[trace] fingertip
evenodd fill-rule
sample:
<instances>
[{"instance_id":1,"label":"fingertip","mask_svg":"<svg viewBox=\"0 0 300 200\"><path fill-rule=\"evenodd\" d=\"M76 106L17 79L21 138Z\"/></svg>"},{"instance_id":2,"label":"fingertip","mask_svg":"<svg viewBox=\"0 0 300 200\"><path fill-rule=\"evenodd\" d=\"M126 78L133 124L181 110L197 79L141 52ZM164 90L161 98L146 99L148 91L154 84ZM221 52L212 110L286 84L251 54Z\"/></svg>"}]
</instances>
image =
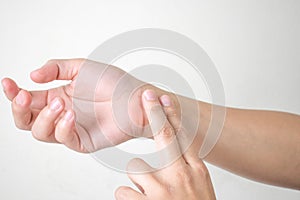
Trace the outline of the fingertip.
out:
<instances>
[{"instance_id":1,"label":"fingertip","mask_svg":"<svg viewBox=\"0 0 300 200\"><path fill-rule=\"evenodd\" d=\"M41 67L40 68L33 71L30 74L31 79L35 82L40 83L46 83L51 81L56 80L59 75L59 71L57 65L56 65L54 60L51 60L49 61Z\"/></svg>"},{"instance_id":2,"label":"fingertip","mask_svg":"<svg viewBox=\"0 0 300 200\"><path fill-rule=\"evenodd\" d=\"M30 72L30 77L33 81L34 80L37 72L37 70L33 70L35 71Z\"/></svg>"},{"instance_id":3,"label":"fingertip","mask_svg":"<svg viewBox=\"0 0 300 200\"><path fill-rule=\"evenodd\" d=\"M126 198L126 192L128 188L124 186L119 186L121 187L118 187L115 191L114 195L117 200L127 199Z\"/></svg>"},{"instance_id":4,"label":"fingertip","mask_svg":"<svg viewBox=\"0 0 300 200\"><path fill-rule=\"evenodd\" d=\"M140 200L145 199L143 195L130 187L124 186L119 186L121 187L117 188L114 195L115 195L116 200L124 200L133 199ZM144 191L141 192L144 193Z\"/></svg>"},{"instance_id":5,"label":"fingertip","mask_svg":"<svg viewBox=\"0 0 300 200\"><path fill-rule=\"evenodd\" d=\"M70 141L72 141L75 133L74 133L72 128L74 123L74 115L73 111L69 110L70 111L67 111L59 121L57 124L57 126L55 132L55 136L56 140L63 144L68 145L69 145Z\"/></svg>"},{"instance_id":6,"label":"fingertip","mask_svg":"<svg viewBox=\"0 0 300 200\"><path fill-rule=\"evenodd\" d=\"M56 80L73 80L74 78L78 73L78 71L82 63L82 59L73 59L63 60L57 59L53 59L48 61L42 67L34 71L30 74L32 80L38 83L45 83L50 82Z\"/></svg>"},{"instance_id":7,"label":"fingertip","mask_svg":"<svg viewBox=\"0 0 300 200\"><path fill-rule=\"evenodd\" d=\"M12 79L8 78L3 78L1 81L1 82L3 89L4 92L8 99L12 101L15 98L19 91L20 90L17 85Z\"/></svg>"},{"instance_id":8,"label":"fingertip","mask_svg":"<svg viewBox=\"0 0 300 200\"><path fill-rule=\"evenodd\" d=\"M31 72L30 75L31 80L33 80L33 81L38 83L42 82L43 76L41 73L41 68L37 69Z\"/></svg>"},{"instance_id":9,"label":"fingertip","mask_svg":"<svg viewBox=\"0 0 300 200\"><path fill-rule=\"evenodd\" d=\"M3 78L2 78L1 82L2 84L7 81L13 81L11 78L5 77Z\"/></svg>"},{"instance_id":10,"label":"fingertip","mask_svg":"<svg viewBox=\"0 0 300 200\"><path fill-rule=\"evenodd\" d=\"M20 129L26 130L30 130L32 126L32 122L34 121L36 116L34 114L30 108L31 100L31 96L27 91L21 90L20 90L16 96L12 101L12 111L14 118L14 119L16 126Z\"/></svg>"},{"instance_id":11,"label":"fingertip","mask_svg":"<svg viewBox=\"0 0 300 200\"><path fill-rule=\"evenodd\" d=\"M172 106L172 102L170 97L167 95L162 95L160 98L160 100L161 104L165 107L169 107Z\"/></svg>"},{"instance_id":12,"label":"fingertip","mask_svg":"<svg viewBox=\"0 0 300 200\"><path fill-rule=\"evenodd\" d=\"M1 84L4 89L5 86L5 80L8 78L2 78L1 80Z\"/></svg>"},{"instance_id":13,"label":"fingertip","mask_svg":"<svg viewBox=\"0 0 300 200\"><path fill-rule=\"evenodd\" d=\"M143 106L145 111L149 121L151 117L151 112L153 109L160 110L161 108L161 106L157 95L153 90L147 89L142 93L143 99Z\"/></svg>"},{"instance_id":14,"label":"fingertip","mask_svg":"<svg viewBox=\"0 0 300 200\"><path fill-rule=\"evenodd\" d=\"M29 92L24 90L20 90L16 97L15 97L14 101L16 105L23 107L29 106L31 104L31 100L32 98Z\"/></svg>"},{"instance_id":15,"label":"fingertip","mask_svg":"<svg viewBox=\"0 0 300 200\"><path fill-rule=\"evenodd\" d=\"M1 80L1 84L4 92L6 92L6 86L7 88L6 84L7 85L6 83L8 78L4 78Z\"/></svg>"},{"instance_id":16,"label":"fingertip","mask_svg":"<svg viewBox=\"0 0 300 200\"><path fill-rule=\"evenodd\" d=\"M157 96L155 92L152 90L146 89L148 90L146 90L143 92L143 96L146 101L153 101L157 100Z\"/></svg>"}]
</instances>

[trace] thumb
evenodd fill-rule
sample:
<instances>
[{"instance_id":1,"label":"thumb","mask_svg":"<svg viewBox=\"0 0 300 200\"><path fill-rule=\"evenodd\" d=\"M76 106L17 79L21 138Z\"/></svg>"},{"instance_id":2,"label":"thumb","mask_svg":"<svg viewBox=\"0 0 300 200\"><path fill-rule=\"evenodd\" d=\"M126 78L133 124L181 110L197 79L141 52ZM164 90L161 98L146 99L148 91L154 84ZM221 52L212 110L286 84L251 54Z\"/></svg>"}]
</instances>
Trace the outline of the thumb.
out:
<instances>
[{"instance_id":1,"label":"thumb","mask_svg":"<svg viewBox=\"0 0 300 200\"><path fill-rule=\"evenodd\" d=\"M87 60L83 59L53 59L55 60L50 60L44 65L40 68L32 72L31 72L30 76L33 81L39 83L45 83L50 82L56 80L74 80L74 79L78 73L80 66Z\"/></svg>"},{"instance_id":2,"label":"thumb","mask_svg":"<svg viewBox=\"0 0 300 200\"><path fill-rule=\"evenodd\" d=\"M144 195L129 187L123 186L119 187L115 192L115 196L116 200L124 200L131 199L140 200L144 200L147 198Z\"/></svg>"}]
</instances>

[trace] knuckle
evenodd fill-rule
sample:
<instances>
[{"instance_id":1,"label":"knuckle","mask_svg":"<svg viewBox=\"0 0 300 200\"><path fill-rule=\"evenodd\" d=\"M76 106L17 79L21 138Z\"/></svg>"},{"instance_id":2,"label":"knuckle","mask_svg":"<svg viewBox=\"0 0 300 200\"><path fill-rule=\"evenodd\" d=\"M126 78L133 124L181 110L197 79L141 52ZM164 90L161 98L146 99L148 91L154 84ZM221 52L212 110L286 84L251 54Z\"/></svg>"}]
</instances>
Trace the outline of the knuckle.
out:
<instances>
[{"instance_id":1,"label":"knuckle","mask_svg":"<svg viewBox=\"0 0 300 200\"><path fill-rule=\"evenodd\" d=\"M171 199L172 195L176 190L177 189L173 186L168 184L165 185L161 185L161 186L158 191L161 195L161 196L165 197L169 197L165 199Z\"/></svg>"},{"instance_id":2,"label":"knuckle","mask_svg":"<svg viewBox=\"0 0 300 200\"><path fill-rule=\"evenodd\" d=\"M31 129L30 124L23 122L25 121L19 121L21 120L14 119L15 126L19 129L22 130L30 130Z\"/></svg>"},{"instance_id":3,"label":"knuckle","mask_svg":"<svg viewBox=\"0 0 300 200\"><path fill-rule=\"evenodd\" d=\"M87 61L87 59L85 58L77 58L74 60L81 62Z\"/></svg>"},{"instance_id":4,"label":"knuckle","mask_svg":"<svg viewBox=\"0 0 300 200\"><path fill-rule=\"evenodd\" d=\"M28 127L24 124L19 122L15 122L15 125L18 129L23 130L28 130Z\"/></svg>"},{"instance_id":5,"label":"knuckle","mask_svg":"<svg viewBox=\"0 0 300 200\"><path fill-rule=\"evenodd\" d=\"M174 132L175 130L176 135L180 135L184 134L184 132L182 128L183 127L174 127Z\"/></svg>"},{"instance_id":6,"label":"knuckle","mask_svg":"<svg viewBox=\"0 0 300 200\"><path fill-rule=\"evenodd\" d=\"M46 63L46 64L53 63L59 61L56 59L49 59Z\"/></svg>"},{"instance_id":7,"label":"knuckle","mask_svg":"<svg viewBox=\"0 0 300 200\"><path fill-rule=\"evenodd\" d=\"M202 177L208 177L209 175L208 169L207 168L203 162L199 160L199 161L194 163L194 167L197 171L198 174Z\"/></svg>"},{"instance_id":8,"label":"knuckle","mask_svg":"<svg viewBox=\"0 0 300 200\"><path fill-rule=\"evenodd\" d=\"M174 130L171 126L167 125L168 126L163 127L161 131L160 132L160 136L166 139L172 139L174 136Z\"/></svg>"},{"instance_id":9,"label":"knuckle","mask_svg":"<svg viewBox=\"0 0 300 200\"><path fill-rule=\"evenodd\" d=\"M192 180L192 176L191 172L187 169L186 168L182 168L182 169L177 171L176 174L177 180L182 183L190 183Z\"/></svg>"}]
</instances>

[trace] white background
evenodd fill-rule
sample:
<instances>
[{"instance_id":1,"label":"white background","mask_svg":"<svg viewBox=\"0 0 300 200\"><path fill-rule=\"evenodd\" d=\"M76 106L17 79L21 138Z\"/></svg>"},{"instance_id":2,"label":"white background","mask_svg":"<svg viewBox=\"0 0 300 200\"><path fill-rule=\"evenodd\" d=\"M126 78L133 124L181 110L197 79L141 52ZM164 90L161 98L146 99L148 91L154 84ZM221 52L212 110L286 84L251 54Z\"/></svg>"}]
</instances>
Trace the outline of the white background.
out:
<instances>
[{"instance_id":1,"label":"white background","mask_svg":"<svg viewBox=\"0 0 300 200\"><path fill-rule=\"evenodd\" d=\"M202 46L215 63L224 83L227 106L281 110L300 114L300 96L299 92L300 74L300 1L295 0L219 1L205 1L195 0L179 1L171 0L143 1L121 0L93 1L67 0L63 1L55 0L48 1L36 0L21 1L11 0L0 0L0 77L13 77L25 89L37 89L44 88L31 82L29 78L29 72L37 68L49 59L60 58L87 57L91 51L104 41L117 34L134 29L148 27L170 29L186 35ZM132 185L125 174L118 173L99 164L89 156L76 153L62 146L37 142L31 136L29 132L17 130L14 125L10 110L10 104L1 93L0 98L0 199L15 200L19 199L28 200L42 199L46 200L59 199L69 200L82 199L113 199L113 192L119 185ZM231 200L246 199L300 199L300 192L256 183L211 166L209 167L218 199Z\"/></svg>"}]
</instances>

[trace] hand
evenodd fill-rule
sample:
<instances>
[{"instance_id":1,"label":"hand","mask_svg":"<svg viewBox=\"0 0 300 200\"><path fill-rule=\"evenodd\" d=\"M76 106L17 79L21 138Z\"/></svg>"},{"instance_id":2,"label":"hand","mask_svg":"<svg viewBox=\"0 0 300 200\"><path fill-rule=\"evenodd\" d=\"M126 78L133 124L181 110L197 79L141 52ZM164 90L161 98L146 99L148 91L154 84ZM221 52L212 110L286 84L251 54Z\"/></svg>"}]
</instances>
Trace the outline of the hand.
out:
<instances>
[{"instance_id":1,"label":"hand","mask_svg":"<svg viewBox=\"0 0 300 200\"><path fill-rule=\"evenodd\" d=\"M191 147L181 156L171 164L171 165L156 172L150 172L142 174L129 174L129 177L135 185L139 188L140 192L138 192L132 188L123 186L117 189L115 194L116 200L126 200L130 199L143 200L153 200L162 199L166 200L199 199L207 200L216 199L213 188L207 168L194 152L193 147ZM175 109L171 100L168 96L164 95L158 99L154 92L150 90L146 90L143 94L143 106L150 122L151 129L153 130L154 138L158 149L166 148L167 144L169 155L181 155L180 148L175 134L174 125L180 123L178 116L171 114ZM135 169L145 171L155 171L146 163L140 159L133 159L128 166L131 172ZM163 122L163 126L156 135L156 131ZM161 107L160 102L165 106Z\"/></svg>"},{"instance_id":2,"label":"hand","mask_svg":"<svg viewBox=\"0 0 300 200\"><path fill-rule=\"evenodd\" d=\"M37 83L45 83L57 80L68 80L72 81L68 85L44 91L27 91L18 87L14 81L8 78L2 80L3 89L7 97L12 103L12 110L16 126L21 129L26 130L31 130L34 137L40 141L49 142L61 143L74 150L80 152L86 152L95 151L109 146L118 144L126 141L132 137L122 131L114 121L111 103L113 90L120 79L126 72L113 66L82 59L71 59L69 60L50 60L41 68L31 73L31 79ZM82 95L83 103L95 105L97 123L90 125L88 120L84 121L76 121L80 125L75 127L75 114L72 108L72 101L74 97L74 90L79 72L83 66L95 66L103 71L101 79L101 86L98 87L95 99L86 99ZM145 120L143 115L139 94L139 89L131 98L132 105L128 108L131 119L137 125L142 126ZM87 148L86 142L84 145L84 136L80 135L78 129L82 129L93 144ZM89 112L85 113L86 119L94 117L94 112ZM92 130L98 130L101 125L101 131L106 140L100 137L99 132ZM138 80L129 75L130 82ZM131 124L127 124L129 130L134 132ZM86 77L87 81L90 78Z\"/></svg>"}]
</instances>

